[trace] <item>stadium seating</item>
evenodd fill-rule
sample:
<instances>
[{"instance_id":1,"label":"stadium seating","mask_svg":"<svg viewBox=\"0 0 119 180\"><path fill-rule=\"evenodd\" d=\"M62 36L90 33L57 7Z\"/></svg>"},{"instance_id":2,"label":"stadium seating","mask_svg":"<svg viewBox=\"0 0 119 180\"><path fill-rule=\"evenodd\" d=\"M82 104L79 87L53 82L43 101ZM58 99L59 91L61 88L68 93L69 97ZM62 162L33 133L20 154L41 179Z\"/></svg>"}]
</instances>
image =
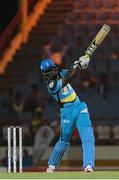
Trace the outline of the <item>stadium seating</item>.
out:
<instances>
[{"instance_id":1,"label":"stadium seating","mask_svg":"<svg viewBox=\"0 0 119 180\"><path fill-rule=\"evenodd\" d=\"M81 12L80 18L82 18L78 20L80 21L80 20L84 21L82 20L86 21L90 21L93 20L94 16L94 14L92 12L88 13L84 13L86 12L82 13Z\"/></svg>"},{"instance_id":2,"label":"stadium seating","mask_svg":"<svg viewBox=\"0 0 119 180\"><path fill-rule=\"evenodd\" d=\"M98 127L97 125L97 139L100 140L109 140L110 138L110 126L103 126L99 125Z\"/></svg>"},{"instance_id":3,"label":"stadium seating","mask_svg":"<svg viewBox=\"0 0 119 180\"><path fill-rule=\"evenodd\" d=\"M116 8L117 2L119 0L115 1L117 0L102 0L102 6L106 9L112 9Z\"/></svg>"},{"instance_id":4,"label":"stadium seating","mask_svg":"<svg viewBox=\"0 0 119 180\"><path fill-rule=\"evenodd\" d=\"M90 0L88 1L89 7L90 8L95 10L99 10L102 6L102 1L98 0L93 1L95 0Z\"/></svg>"},{"instance_id":5,"label":"stadium seating","mask_svg":"<svg viewBox=\"0 0 119 180\"><path fill-rule=\"evenodd\" d=\"M79 10L78 9L80 10L85 9L88 5L88 1L86 0L80 0L80 2L79 4L79 0L75 0L74 6L74 10L75 9Z\"/></svg>"},{"instance_id":6,"label":"stadium seating","mask_svg":"<svg viewBox=\"0 0 119 180\"><path fill-rule=\"evenodd\" d=\"M97 12L99 13L95 13L95 21L101 21L102 23L107 21L105 20L108 20L109 16L108 18L109 14L110 13L103 12L105 13L101 12Z\"/></svg>"},{"instance_id":7,"label":"stadium seating","mask_svg":"<svg viewBox=\"0 0 119 180\"><path fill-rule=\"evenodd\" d=\"M119 140L119 125L116 125L112 127L113 137L114 140Z\"/></svg>"},{"instance_id":8,"label":"stadium seating","mask_svg":"<svg viewBox=\"0 0 119 180\"><path fill-rule=\"evenodd\" d=\"M110 20L111 18L111 21L117 21L118 23L119 19L119 11L115 12L111 12L109 15Z\"/></svg>"}]
</instances>

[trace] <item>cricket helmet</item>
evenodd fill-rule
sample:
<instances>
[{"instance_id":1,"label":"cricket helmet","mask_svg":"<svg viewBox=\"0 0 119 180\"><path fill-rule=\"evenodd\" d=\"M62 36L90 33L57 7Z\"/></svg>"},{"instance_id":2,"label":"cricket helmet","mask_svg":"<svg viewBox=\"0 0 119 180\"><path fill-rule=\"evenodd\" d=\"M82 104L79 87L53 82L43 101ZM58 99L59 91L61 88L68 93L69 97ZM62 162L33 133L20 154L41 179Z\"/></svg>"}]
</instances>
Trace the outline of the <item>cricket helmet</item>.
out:
<instances>
[{"instance_id":1,"label":"cricket helmet","mask_svg":"<svg viewBox=\"0 0 119 180\"><path fill-rule=\"evenodd\" d=\"M41 61L40 65L40 69L44 77L48 80L53 80L57 79L58 73L58 69L55 63L50 59L43 59L45 60Z\"/></svg>"}]
</instances>

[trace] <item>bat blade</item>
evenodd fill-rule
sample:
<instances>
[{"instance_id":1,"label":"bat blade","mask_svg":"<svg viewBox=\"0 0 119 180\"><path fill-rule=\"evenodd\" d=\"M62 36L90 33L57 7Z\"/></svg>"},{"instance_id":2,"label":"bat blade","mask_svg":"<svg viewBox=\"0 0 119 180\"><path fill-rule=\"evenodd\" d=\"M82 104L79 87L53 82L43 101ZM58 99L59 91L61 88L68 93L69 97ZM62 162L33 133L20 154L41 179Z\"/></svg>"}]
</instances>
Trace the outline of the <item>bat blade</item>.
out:
<instances>
[{"instance_id":1,"label":"bat blade","mask_svg":"<svg viewBox=\"0 0 119 180\"><path fill-rule=\"evenodd\" d=\"M85 54L90 55L88 56L92 56L95 51L97 48L103 41L108 34L111 29L111 27L105 24L104 24L95 37L87 49L86 48Z\"/></svg>"}]
</instances>

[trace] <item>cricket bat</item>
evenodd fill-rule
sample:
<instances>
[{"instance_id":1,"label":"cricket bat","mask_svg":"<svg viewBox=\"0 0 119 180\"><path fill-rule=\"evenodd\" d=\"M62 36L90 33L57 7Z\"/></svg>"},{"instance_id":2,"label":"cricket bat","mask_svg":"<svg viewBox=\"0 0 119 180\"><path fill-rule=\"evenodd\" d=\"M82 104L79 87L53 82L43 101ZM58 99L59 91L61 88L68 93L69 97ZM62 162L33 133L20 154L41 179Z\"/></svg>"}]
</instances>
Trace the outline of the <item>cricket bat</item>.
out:
<instances>
[{"instance_id":1,"label":"cricket bat","mask_svg":"<svg viewBox=\"0 0 119 180\"><path fill-rule=\"evenodd\" d=\"M91 57L98 47L99 46L100 46L103 41L108 34L111 29L110 26L109 26L105 24L104 24L95 37L87 49L86 48L85 54L90 56Z\"/></svg>"}]
</instances>

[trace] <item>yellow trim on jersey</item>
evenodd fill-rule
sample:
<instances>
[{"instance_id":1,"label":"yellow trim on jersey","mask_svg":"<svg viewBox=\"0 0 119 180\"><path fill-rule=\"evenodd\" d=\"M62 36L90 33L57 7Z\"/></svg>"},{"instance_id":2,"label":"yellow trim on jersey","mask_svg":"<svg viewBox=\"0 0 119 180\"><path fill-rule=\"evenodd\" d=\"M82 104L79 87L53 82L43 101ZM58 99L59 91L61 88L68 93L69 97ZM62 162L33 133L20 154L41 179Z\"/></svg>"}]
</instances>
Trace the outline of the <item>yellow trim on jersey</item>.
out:
<instances>
[{"instance_id":1,"label":"yellow trim on jersey","mask_svg":"<svg viewBox=\"0 0 119 180\"><path fill-rule=\"evenodd\" d=\"M61 99L61 101L62 103L71 102L75 100L76 96L77 96L75 92L73 92L73 93L68 96L68 97Z\"/></svg>"}]
</instances>

